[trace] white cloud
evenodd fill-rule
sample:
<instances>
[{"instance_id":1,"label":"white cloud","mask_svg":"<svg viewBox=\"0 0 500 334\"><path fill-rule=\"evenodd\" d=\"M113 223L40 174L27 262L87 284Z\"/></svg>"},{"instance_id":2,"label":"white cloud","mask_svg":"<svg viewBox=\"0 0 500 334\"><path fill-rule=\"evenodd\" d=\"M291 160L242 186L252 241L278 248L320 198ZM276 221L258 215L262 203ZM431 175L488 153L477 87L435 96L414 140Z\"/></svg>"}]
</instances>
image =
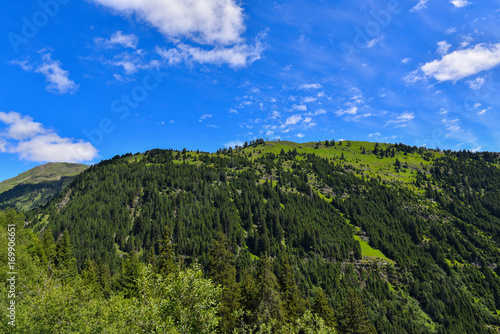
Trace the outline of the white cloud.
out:
<instances>
[{"instance_id":1,"label":"white cloud","mask_svg":"<svg viewBox=\"0 0 500 334\"><path fill-rule=\"evenodd\" d=\"M381 133L377 132L373 133L372 133L367 136L371 138L376 137L380 137L381 135Z\"/></svg>"},{"instance_id":2,"label":"white cloud","mask_svg":"<svg viewBox=\"0 0 500 334\"><path fill-rule=\"evenodd\" d=\"M303 97L302 103L312 103L317 101L317 98L313 97L305 97L304 99Z\"/></svg>"},{"instance_id":3,"label":"white cloud","mask_svg":"<svg viewBox=\"0 0 500 334\"><path fill-rule=\"evenodd\" d=\"M46 78L47 83L46 88L49 92L54 92L60 94L70 93L74 93L78 91L79 86L73 81L69 79L69 72L61 68L61 64L60 61L55 61L51 59L51 54L49 53L44 55L42 59L42 63L37 68L35 72L43 74Z\"/></svg>"},{"instance_id":4,"label":"white cloud","mask_svg":"<svg viewBox=\"0 0 500 334\"><path fill-rule=\"evenodd\" d=\"M292 108L292 110L303 111L307 111L307 106L305 105L293 105Z\"/></svg>"},{"instance_id":5,"label":"white cloud","mask_svg":"<svg viewBox=\"0 0 500 334\"><path fill-rule=\"evenodd\" d=\"M281 126L284 127L290 125L294 125L298 123L302 120L302 117L299 115L295 115L288 117L284 125Z\"/></svg>"},{"instance_id":6,"label":"white cloud","mask_svg":"<svg viewBox=\"0 0 500 334\"><path fill-rule=\"evenodd\" d=\"M212 118L214 116L211 114L203 114L200 118L199 120L200 122L206 119Z\"/></svg>"},{"instance_id":7,"label":"white cloud","mask_svg":"<svg viewBox=\"0 0 500 334\"><path fill-rule=\"evenodd\" d=\"M327 112L327 111L323 109L319 109L314 112L311 112L306 115L310 116L316 116L324 114L328 113Z\"/></svg>"},{"instance_id":8,"label":"white cloud","mask_svg":"<svg viewBox=\"0 0 500 334\"><path fill-rule=\"evenodd\" d=\"M482 148L482 146L479 146L479 147L472 149L471 152L474 153L479 152Z\"/></svg>"},{"instance_id":9,"label":"white cloud","mask_svg":"<svg viewBox=\"0 0 500 334\"><path fill-rule=\"evenodd\" d=\"M21 140L31 138L36 135L45 133L45 129L43 127L41 123L34 122L32 118L28 116L23 116L15 112L6 113L4 112L0 112L0 121L9 126L6 132L0 134L0 136L16 140Z\"/></svg>"},{"instance_id":10,"label":"white cloud","mask_svg":"<svg viewBox=\"0 0 500 334\"><path fill-rule=\"evenodd\" d=\"M247 66L260 59L265 48L261 41L266 36L265 32L260 34L253 45L245 44L242 35L246 29L244 18L243 9L240 2L235 0L93 0L95 2L108 7L121 14L131 17L139 18L160 31L168 40L176 46L172 48L157 48L157 52L169 66L179 65L184 62L188 63L210 64L219 65L226 64L235 68ZM127 42L127 38L117 35L116 42ZM197 44L197 46L191 45L190 42Z\"/></svg>"},{"instance_id":11,"label":"white cloud","mask_svg":"<svg viewBox=\"0 0 500 334\"><path fill-rule=\"evenodd\" d=\"M116 45L120 45L127 48L136 49L138 44L138 37L134 34L125 34L124 35L122 31L118 31L112 35L109 39L100 38L96 38L95 41L96 45L101 46L107 48L111 48Z\"/></svg>"},{"instance_id":12,"label":"white cloud","mask_svg":"<svg viewBox=\"0 0 500 334\"><path fill-rule=\"evenodd\" d=\"M367 48L371 48L373 47L380 42L386 38L384 37L386 36L382 35L378 37L369 41L366 45Z\"/></svg>"},{"instance_id":13,"label":"white cloud","mask_svg":"<svg viewBox=\"0 0 500 334\"><path fill-rule=\"evenodd\" d=\"M156 51L169 66L178 65L182 63L193 63L218 65L227 64L231 67L236 68L245 67L260 59L265 48L261 41L265 35L263 34L258 37L253 45L240 44L229 47L219 46L209 50L180 43L175 48L167 49L158 47Z\"/></svg>"},{"instance_id":14,"label":"white cloud","mask_svg":"<svg viewBox=\"0 0 500 334\"><path fill-rule=\"evenodd\" d=\"M352 107L347 109L341 110L339 110L335 112L337 116L341 116L345 114L350 115L356 115L358 111L358 107L356 106L352 106Z\"/></svg>"},{"instance_id":15,"label":"white cloud","mask_svg":"<svg viewBox=\"0 0 500 334\"><path fill-rule=\"evenodd\" d=\"M438 54L442 55L446 54L451 46L451 44L449 44L445 41L439 41L441 42L437 42L438 47L437 52Z\"/></svg>"},{"instance_id":16,"label":"white cloud","mask_svg":"<svg viewBox=\"0 0 500 334\"><path fill-rule=\"evenodd\" d=\"M69 78L69 72L61 67L61 62L57 60L52 60L52 57L50 53L46 53L42 56L42 60L37 63L36 67L31 65L27 60L21 61L13 60L8 63L12 65L18 65L24 70L29 72L33 71L44 75L46 79L46 87L47 91L59 94L71 93L72 94L77 92L79 87L76 83ZM45 51L43 50L39 52Z\"/></svg>"},{"instance_id":17,"label":"white cloud","mask_svg":"<svg viewBox=\"0 0 500 334\"><path fill-rule=\"evenodd\" d=\"M131 52L126 51L121 53L114 56L112 60L105 60L104 63L114 66L121 67L126 75L131 75L135 73L140 70L144 70L153 68L157 68L160 66L160 62L156 60L152 60L148 61L144 59L146 54L144 50L141 49Z\"/></svg>"},{"instance_id":18,"label":"white cloud","mask_svg":"<svg viewBox=\"0 0 500 334\"><path fill-rule=\"evenodd\" d=\"M302 133L298 133L296 136L299 138L304 138L305 136L306 135Z\"/></svg>"},{"instance_id":19,"label":"white cloud","mask_svg":"<svg viewBox=\"0 0 500 334\"><path fill-rule=\"evenodd\" d=\"M426 3L430 0L419 0L419 2L409 11L411 12L418 11L427 8Z\"/></svg>"},{"instance_id":20,"label":"white cloud","mask_svg":"<svg viewBox=\"0 0 500 334\"><path fill-rule=\"evenodd\" d=\"M299 86L299 89L304 90L321 89L323 88L321 84L317 83L313 83L311 84L303 84Z\"/></svg>"},{"instance_id":21,"label":"white cloud","mask_svg":"<svg viewBox=\"0 0 500 334\"><path fill-rule=\"evenodd\" d=\"M440 82L447 81L456 81L461 79L495 67L500 64L500 43L491 45L483 44L478 44L473 47L468 49L455 51L444 56L441 60L437 60L427 63L420 68L426 76L431 76Z\"/></svg>"},{"instance_id":22,"label":"white cloud","mask_svg":"<svg viewBox=\"0 0 500 334\"><path fill-rule=\"evenodd\" d=\"M128 16L134 16L148 23L157 29L169 39L187 38L201 44L218 45L218 44L227 45L242 42L241 34L245 31L243 8L235 0L124 0L93 0L97 3L113 9L119 13Z\"/></svg>"},{"instance_id":23,"label":"white cloud","mask_svg":"<svg viewBox=\"0 0 500 334\"><path fill-rule=\"evenodd\" d=\"M60 136L52 130L46 128L40 123L34 122L32 118L15 112L0 112L0 121L7 125L7 130L0 133L0 152L18 154L21 159L38 162L79 162L90 161L97 157L97 149L90 143L70 138L64 138Z\"/></svg>"},{"instance_id":24,"label":"white cloud","mask_svg":"<svg viewBox=\"0 0 500 334\"><path fill-rule=\"evenodd\" d=\"M385 125L387 126L390 125L394 125L395 128L398 128L405 127L409 121L413 120L415 118L414 113L410 112L405 112L402 114L397 116L393 119L388 121Z\"/></svg>"},{"instance_id":25,"label":"white cloud","mask_svg":"<svg viewBox=\"0 0 500 334\"><path fill-rule=\"evenodd\" d=\"M445 32L445 34L451 34L456 32L457 30L457 28L455 27L452 27L448 28Z\"/></svg>"},{"instance_id":26,"label":"white cloud","mask_svg":"<svg viewBox=\"0 0 500 334\"><path fill-rule=\"evenodd\" d=\"M451 2L454 6L459 8L464 7L470 4L470 2L466 0L450 0L450 4Z\"/></svg>"},{"instance_id":27,"label":"white cloud","mask_svg":"<svg viewBox=\"0 0 500 334\"><path fill-rule=\"evenodd\" d=\"M234 114L239 114L239 112L238 111L234 109L230 109L229 113Z\"/></svg>"},{"instance_id":28,"label":"white cloud","mask_svg":"<svg viewBox=\"0 0 500 334\"><path fill-rule=\"evenodd\" d=\"M413 59L409 58L404 58L401 62L404 64L407 64Z\"/></svg>"},{"instance_id":29,"label":"white cloud","mask_svg":"<svg viewBox=\"0 0 500 334\"><path fill-rule=\"evenodd\" d=\"M483 115L488 111L492 109L492 107L490 107L488 108L483 109L477 113L479 114L477 115Z\"/></svg>"},{"instance_id":30,"label":"white cloud","mask_svg":"<svg viewBox=\"0 0 500 334\"><path fill-rule=\"evenodd\" d=\"M32 71L33 69L32 65L30 64L29 64L28 60L23 60L21 61L17 60L13 60L8 62L9 64L14 65L20 66L23 70L28 71Z\"/></svg>"},{"instance_id":31,"label":"white cloud","mask_svg":"<svg viewBox=\"0 0 500 334\"><path fill-rule=\"evenodd\" d=\"M234 148L237 146L241 146L240 147L244 145L244 143L240 140L233 140L235 141L231 141L227 143L224 143L223 146L227 148L231 147Z\"/></svg>"},{"instance_id":32,"label":"white cloud","mask_svg":"<svg viewBox=\"0 0 500 334\"><path fill-rule=\"evenodd\" d=\"M483 86L486 81L486 77L479 77L475 79L467 81L468 85L469 83L470 88L474 90L478 90Z\"/></svg>"}]
</instances>

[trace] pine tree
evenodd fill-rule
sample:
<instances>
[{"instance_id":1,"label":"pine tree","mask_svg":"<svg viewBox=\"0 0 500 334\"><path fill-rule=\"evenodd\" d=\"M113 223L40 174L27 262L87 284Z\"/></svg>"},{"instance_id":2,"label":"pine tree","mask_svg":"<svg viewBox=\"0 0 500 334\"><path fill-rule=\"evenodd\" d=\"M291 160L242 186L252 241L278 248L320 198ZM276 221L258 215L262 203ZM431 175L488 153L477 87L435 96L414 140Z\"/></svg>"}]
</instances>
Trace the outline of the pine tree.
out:
<instances>
[{"instance_id":1,"label":"pine tree","mask_svg":"<svg viewBox=\"0 0 500 334\"><path fill-rule=\"evenodd\" d=\"M333 328L337 328L337 322L334 311L329 305L326 295L321 287L317 293L312 308L312 312L320 317L324 320L326 325Z\"/></svg>"},{"instance_id":2,"label":"pine tree","mask_svg":"<svg viewBox=\"0 0 500 334\"><path fill-rule=\"evenodd\" d=\"M219 232L216 237L213 248L210 253L210 262L209 264L210 276L213 282L222 286L223 288L221 304L218 313L221 319L219 324L219 328L222 333L231 333L237 327L237 312L240 308L240 301L241 297L240 288L236 280L236 270L234 266L235 261L234 256L230 251L230 244L228 238L223 234Z\"/></svg>"},{"instance_id":3,"label":"pine tree","mask_svg":"<svg viewBox=\"0 0 500 334\"><path fill-rule=\"evenodd\" d=\"M43 231L43 233L41 237L41 241L47 260L48 261L50 265L52 265L56 254L56 245L54 241L52 230L48 228Z\"/></svg>"},{"instance_id":4,"label":"pine tree","mask_svg":"<svg viewBox=\"0 0 500 334\"><path fill-rule=\"evenodd\" d=\"M165 230L163 238L160 242L160 246L159 255L157 259L156 271L160 274L165 276L176 271L176 267L174 262L175 256L174 249L175 245L172 242L172 234L170 228L167 226L165 226Z\"/></svg>"},{"instance_id":5,"label":"pine tree","mask_svg":"<svg viewBox=\"0 0 500 334\"><path fill-rule=\"evenodd\" d=\"M267 255L261 258L257 275L257 281L259 289L258 298L258 305L255 314L257 320L257 324L269 324L275 321L279 325L283 323L284 317L284 310L283 305L279 291L279 285L276 277L272 271L271 267L271 263Z\"/></svg>"},{"instance_id":6,"label":"pine tree","mask_svg":"<svg viewBox=\"0 0 500 334\"><path fill-rule=\"evenodd\" d=\"M368 318L366 309L362 301L352 289L349 289L348 293L339 313L339 317L338 321L339 325L339 332L343 334L376 334L376 331Z\"/></svg>"},{"instance_id":7,"label":"pine tree","mask_svg":"<svg viewBox=\"0 0 500 334\"><path fill-rule=\"evenodd\" d=\"M279 281L281 294L285 313L288 322L293 321L301 317L305 310L304 301L298 288L296 282L295 277L292 271L292 268L289 263L288 256L285 254L280 267Z\"/></svg>"},{"instance_id":8,"label":"pine tree","mask_svg":"<svg viewBox=\"0 0 500 334\"><path fill-rule=\"evenodd\" d=\"M122 262L122 266L119 279L118 280L118 288L123 292L125 297L128 298L137 297L139 289L138 285L138 281L142 276L142 266L135 251L132 251L127 255L126 259Z\"/></svg>"},{"instance_id":9,"label":"pine tree","mask_svg":"<svg viewBox=\"0 0 500 334\"><path fill-rule=\"evenodd\" d=\"M57 276L65 281L69 281L77 277L77 273L76 260L73 256L73 249L70 240L69 235L69 231L65 230L62 237L58 242L55 249L54 266L57 273Z\"/></svg>"}]
</instances>

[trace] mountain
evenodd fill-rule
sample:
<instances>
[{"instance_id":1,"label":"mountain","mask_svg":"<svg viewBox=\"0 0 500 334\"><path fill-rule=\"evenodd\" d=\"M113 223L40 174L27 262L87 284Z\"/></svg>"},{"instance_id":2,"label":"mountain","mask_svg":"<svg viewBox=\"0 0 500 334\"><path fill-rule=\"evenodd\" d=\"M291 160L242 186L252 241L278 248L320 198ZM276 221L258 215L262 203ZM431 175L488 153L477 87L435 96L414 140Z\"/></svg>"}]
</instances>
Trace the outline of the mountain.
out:
<instances>
[{"instance_id":1,"label":"mountain","mask_svg":"<svg viewBox=\"0 0 500 334\"><path fill-rule=\"evenodd\" d=\"M218 332L271 329L274 334L294 323L312 323L306 309L340 333L497 333L500 327L500 154L444 151L393 144L341 141L298 143L277 141L269 142L260 139L236 148L219 150L215 153L155 149L139 154L125 154L92 166L75 178L73 182L46 206L26 213L29 229L42 236L40 249L30 244L34 256L51 252L53 239L57 240L57 255L74 246L75 266L98 287L99 294L111 303L119 298L141 305L140 311L158 326L156 319L169 319L166 315L156 318L147 312L159 309L148 296L160 293L160 285L170 281L177 289L184 276L172 268L201 268L204 276L225 287L220 304ZM67 254L63 260L54 260L54 264L72 263ZM139 323L130 315L123 315L129 323ZM155 280L150 270L166 279ZM143 332L152 330L141 321Z\"/></svg>"},{"instance_id":2,"label":"mountain","mask_svg":"<svg viewBox=\"0 0 500 334\"><path fill-rule=\"evenodd\" d=\"M52 198L71 183L75 176L87 169L87 165L67 163L48 163L29 170L13 178L0 182L0 209L11 207L21 210L30 210L35 207L44 205Z\"/></svg>"}]
</instances>

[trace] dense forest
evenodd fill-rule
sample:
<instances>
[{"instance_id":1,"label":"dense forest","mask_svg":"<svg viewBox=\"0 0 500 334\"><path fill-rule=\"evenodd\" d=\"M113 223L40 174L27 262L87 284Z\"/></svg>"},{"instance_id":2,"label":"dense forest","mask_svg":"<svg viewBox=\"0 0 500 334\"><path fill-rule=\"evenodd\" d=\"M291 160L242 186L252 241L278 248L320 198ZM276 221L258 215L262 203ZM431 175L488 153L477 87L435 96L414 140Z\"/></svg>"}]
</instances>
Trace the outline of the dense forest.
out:
<instances>
[{"instance_id":1,"label":"dense forest","mask_svg":"<svg viewBox=\"0 0 500 334\"><path fill-rule=\"evenodd\" d=\"M2 249L6 248L6 225L17 225L19 281L17 333L420 333L497 333L500 328L500 247L500 155L493 153L452 152L389 144L331 141L303 144L257 140L236 148L222 149L214 153L154 149L144 153L126 154L94 165L75 178L71 185L45 206L23 213L7 210L0 215ZM13 330L2 315L3 331ZM6 310L6 300L2 299L2 313Z\"/></svg>"}]
</instances>

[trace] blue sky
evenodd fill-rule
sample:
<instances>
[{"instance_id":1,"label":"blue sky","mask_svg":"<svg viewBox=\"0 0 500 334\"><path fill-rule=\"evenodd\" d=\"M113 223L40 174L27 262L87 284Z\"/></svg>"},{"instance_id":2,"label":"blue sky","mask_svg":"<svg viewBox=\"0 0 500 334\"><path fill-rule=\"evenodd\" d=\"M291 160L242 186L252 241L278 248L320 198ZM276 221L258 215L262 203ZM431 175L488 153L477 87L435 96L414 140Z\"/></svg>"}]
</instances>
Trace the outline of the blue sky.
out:
<instances>
[{"instance_id":1,"label":"blue sky","mask_svg":"<svg viewBox=\"0 0 500 334\"><path fill-rule=\"evenodd\" d=\"M159 148L214 150L221 147L237 145L256 138L290 140L300 142L337 139L396 142L433 148L500 151L500 1L457 0L367 1L314 1L158 0L40 0L3 3L6 14L1 23L0 86L0 181L42 163L60 161L92 163L121 154Z\"/></svg>"}]
</instances>

